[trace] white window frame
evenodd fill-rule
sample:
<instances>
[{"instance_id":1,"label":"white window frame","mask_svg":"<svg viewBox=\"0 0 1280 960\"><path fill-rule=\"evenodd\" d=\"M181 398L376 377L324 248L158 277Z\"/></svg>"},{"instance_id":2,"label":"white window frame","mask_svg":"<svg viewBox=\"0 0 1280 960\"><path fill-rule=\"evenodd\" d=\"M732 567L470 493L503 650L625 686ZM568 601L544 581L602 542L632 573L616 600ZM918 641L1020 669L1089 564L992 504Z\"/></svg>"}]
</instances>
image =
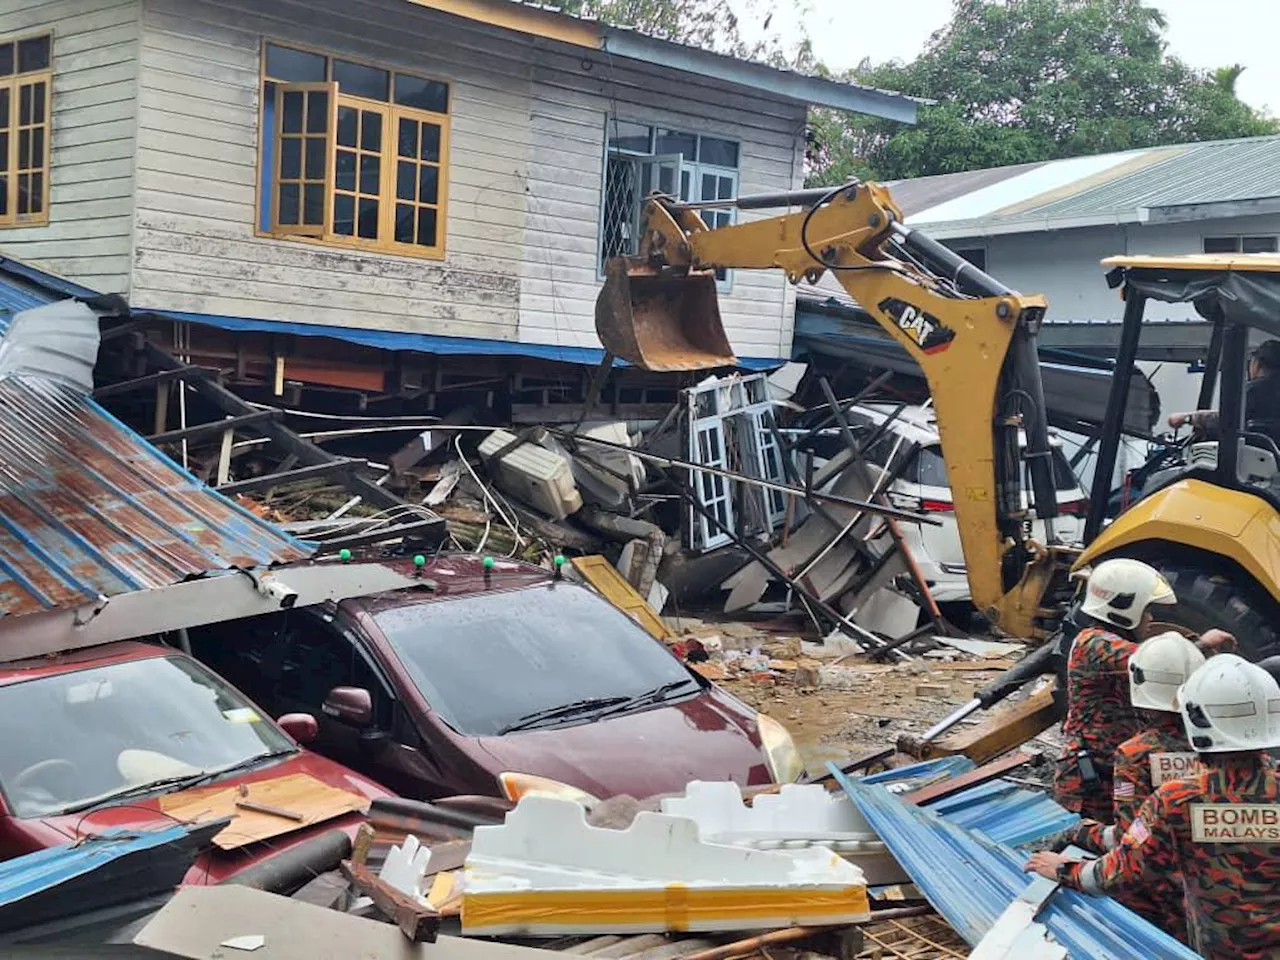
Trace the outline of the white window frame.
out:
<instances>
[{"instance_id":1,"label":"white window frame","mask_svg":"<svg viewBox=\"0 0 1280 960\"><path fill-rule=\"evenodd\" d=\"M676 193L681 201L690 202L707 199L701 196L702 178L704 174L731 179L731 196L738 194L743 142L736 138L715 136L714 139L732 142L737 146L739 167L730 168L689 159L680 154L657 154L653 153L659 128L676 130L673 126L609 115L605 119L604 152L597 243L598 279L604 279L604 244L606 209L608 201L609 166L611 160L622 158L634 159L638 165L648 162L676 160ZM609 146L615 122L647 127L649 153L630 150L613 150ZM638 237L641 203L637 204L631 215L630 234L632 238ZM733 271L729 269L717 285L720 292L730 292L733 287ZM717 216L727 215L727 224L737 223L737 210L716 211ZM676 131L699 138L699 148L701 134L683 130ZM688 188L684 185L683 176L688 173Z\"/></svg>"},{"instance_id":2,"label":"white window frame","mask_svg":"<svg viewBox=\"0 0 1280 960\"><path fill-rule=\"evenodd\" d=\"M1235 247L1234 251L1218 251L1216 255L1229 255L1233 253L1242 253L1244 240L1271 240L1280 251L1280 235L1263 233L1257 234L1238 234L1227 233L1223 234L1203 234L1201 240L1200 253L1205 253L1204 247L1209 240L1222 241L1235 241Z\"/></svg>"}]
</instances>

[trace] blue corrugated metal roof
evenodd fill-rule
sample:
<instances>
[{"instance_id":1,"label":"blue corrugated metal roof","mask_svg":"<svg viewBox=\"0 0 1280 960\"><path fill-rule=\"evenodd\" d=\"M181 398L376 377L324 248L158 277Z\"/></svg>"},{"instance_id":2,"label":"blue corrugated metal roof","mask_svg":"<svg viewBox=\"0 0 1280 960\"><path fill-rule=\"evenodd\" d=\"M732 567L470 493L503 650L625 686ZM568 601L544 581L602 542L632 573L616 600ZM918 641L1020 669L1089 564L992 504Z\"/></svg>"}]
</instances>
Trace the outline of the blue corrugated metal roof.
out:
<instances>
[{"instance_id":1,"label":"blue corrugated metal roof","mask_svg":"<svg viewBox=\"0 0 1280 960\"><path fill-rule=\"evenodd\" d=\"M933 810L903 803L886 788L846 777L832 764L832 773L929 902L971 946L978 944L1010 903L1028 886L1032 878L1022 870L1026 855L984 836L978 828L968 830ZM1093 897L1063 888L1057 892L1036 917L1075 960L1140 957L1146 960L1196 960L1196 953L1111 899ZM987 829L999 821L1004 802L987 797L984 801L974 788L952 798L950 817L970 815L981 808Z\"/></svg>"},{"instance_id":2,"label":"blue corrugated metal roof","mask_svg":"<svg viewBox=\"0 0 1280 960\"><path fill-rule=\"evenodd\" d=\"M574 347L503 340L401 332L365 328L224 316L161 310L151 311L144 306L135 308L135 314L148 313L170 319L196 323L236 332L260 332L335 339L383 350L420 352L443 355L457 355L526 357L585 365L598 365L604 357L601 348ZM739 366L752 370L770 370L787 362L785 358L740 358ZM615 366L628 367L627 361L615 359Z\"/></svg>"},{"instance_id":3,"label":"blue corrugated metal roof","mask_svg":"<svg viewBox=\"0 0 1280 960\"><path fill-rule=\"evenodd\" d=\"M92 400L66 384L20 375L0 378L0 616L21 615L137 590L165 586L215 571L297 561L310 555L304 545L199 482ZM0 262L0 335L7 331L14 313L64 298L74 287L7 260Z\"/></svg>"},{"instance_id":4,"label":"blue corrugated metal roof","mask_svg":"<svg viewBox=\"0 0 1280 960\"><path fill-rule=\"evenodd\" d=\"M64 844L0 862L0 910L19 901L99 869L119 858L178 842L189 834L188 826L179 824L166 829L139 833L120 831L84 839L74 844Z\"/></svg>"}]
</instances>

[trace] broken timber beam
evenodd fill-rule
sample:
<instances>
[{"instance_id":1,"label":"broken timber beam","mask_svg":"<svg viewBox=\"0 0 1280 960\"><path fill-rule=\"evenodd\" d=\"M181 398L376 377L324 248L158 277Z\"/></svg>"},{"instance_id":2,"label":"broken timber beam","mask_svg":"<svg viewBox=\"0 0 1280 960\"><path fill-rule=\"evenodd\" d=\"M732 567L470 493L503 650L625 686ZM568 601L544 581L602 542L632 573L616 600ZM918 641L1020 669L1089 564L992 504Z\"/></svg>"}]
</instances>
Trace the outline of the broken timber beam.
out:
<instances>
[{"instance_id":1,"label":"broken timber beam","mask_svg":"<svg viewBox=\"0 0 1280 960\"><path fill-rule=\"evenodd\" d=\"M232 482L216 488L221 492L228 495L261 490L311 479L328 477L338 473L348 473L359 467L366 466L366 461L353 458L335 458L327 461L293 469Z\"/></svg>"},{"instance_id":2,"label":"broken timber beam","mask_svg":"<svg viewBox=\"0 0 1280 960\"><path fill-rule=\"evenodd\" d=\"M229 430L233 431L244 427L258 424L264 421L281 419L281 410L267 409L236 416L227 417L221 420L189 426L152 435L147 438L149 442L156 445L184 441L191 441L212 436L218 436Z\"/></svg>"},{"instance_id":3,"label":"broken timber beam","mask_svg":"<svg viewBox=\"0 0 1280 960\"><path fill-rule=\"evenodd\" d=\"M219 372L213 368L181 364L174 359L175 366L130 380L110 384L97 388L93 393L94 399L101 399L128 393L148 387L165 384L177 380L187 380L198 381L217 376Z\"/></svg>"},{"instance_id":4,"label":"broken timber beam","mask_svg":"<svg viewBox=\"0 0 1280 960\"><path fill-rule=\"evenodd\" d=\"M904 803L923 805L955 794L969 788L997 779L1011 770L1028 763L1033 759L1031 755L1020 750L969 771L926 786L907 794L902 798Z\"/></svg>"},{"instance_id":5,"label":"broken timber beam","mask_svg":"<svg viewBox=\"0 0 1280 960\"><path fill-rule=\"evenodd\" d=\"M342 871L359 891L369 896L380 911L394 921L411 943L435 943L440 926L440 915L432 908L419 903L413 898L392 887L370 871L367 866L347 860L341 863Z\"/></svg>"}]
</instances>

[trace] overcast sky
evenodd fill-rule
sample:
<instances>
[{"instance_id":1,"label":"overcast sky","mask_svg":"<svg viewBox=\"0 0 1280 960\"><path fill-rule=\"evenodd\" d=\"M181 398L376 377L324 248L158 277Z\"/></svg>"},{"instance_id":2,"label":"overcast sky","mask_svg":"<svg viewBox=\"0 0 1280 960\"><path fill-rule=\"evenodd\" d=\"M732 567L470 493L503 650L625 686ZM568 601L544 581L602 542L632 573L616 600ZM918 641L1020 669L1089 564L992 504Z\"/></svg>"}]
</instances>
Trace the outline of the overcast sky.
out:
<instances>
[{"instance_id":1,"label":"overcast sky","mask_svg":"<svg viewBox=\"0 0 1280 960\"><path fill-rule=\"evenodd\" d=\"M1240 97L1253 106L1280 115L1280 56L1276 56L1280 33L1280 2L1276 0L1153 0L1152 5L1163 11L1169 24L1166 36L1171 52L1194 67L1210 69L1238 62L1247 67L1236 86ZM875 61L897 58L909 60L918 54L932 32L947 23L952 0L798 0L809 5L807 26L817 57L837 70L855 66L866 56ZM795 25L780 11L771 26L785 37L795 32ZM776 0L778 11L786 10L792 0ZM744 24L750 34L752 24Z\"/></svg>"}]
</instances>

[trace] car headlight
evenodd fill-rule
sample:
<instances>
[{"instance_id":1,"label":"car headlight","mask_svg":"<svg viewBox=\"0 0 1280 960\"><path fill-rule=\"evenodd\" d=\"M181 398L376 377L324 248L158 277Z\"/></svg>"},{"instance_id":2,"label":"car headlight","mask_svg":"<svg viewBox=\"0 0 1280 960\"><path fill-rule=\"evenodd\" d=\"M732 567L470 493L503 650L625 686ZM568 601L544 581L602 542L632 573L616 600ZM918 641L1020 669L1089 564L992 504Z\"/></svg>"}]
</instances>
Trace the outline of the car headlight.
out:
<instances>
[{"instance_id":1,"label":"car headlight","mask_svg":"<svg viewBox=\"0 0 1280 960\"><path fill-rule=\"evenodd\" d=\"M572 800L588 808L600 803L599 799L580 789L558 781L530 774L514 772L503 772L497 777L504 795L511 803L518 803L522 797L531 795L548 796Z\"/></svg>"},{"instance_id":2,"label":"car headlight","mask_svg":"<svg viewBox=\"0 0 1280 960\"><path fill-rule=\"evenodd\" d=\"M774 781L779 784L796 782L804 777L806 773L803 761L789 731L779 722L763 714L757 714L757 725L771 775Z\"/></svg>"}]
</instances>

